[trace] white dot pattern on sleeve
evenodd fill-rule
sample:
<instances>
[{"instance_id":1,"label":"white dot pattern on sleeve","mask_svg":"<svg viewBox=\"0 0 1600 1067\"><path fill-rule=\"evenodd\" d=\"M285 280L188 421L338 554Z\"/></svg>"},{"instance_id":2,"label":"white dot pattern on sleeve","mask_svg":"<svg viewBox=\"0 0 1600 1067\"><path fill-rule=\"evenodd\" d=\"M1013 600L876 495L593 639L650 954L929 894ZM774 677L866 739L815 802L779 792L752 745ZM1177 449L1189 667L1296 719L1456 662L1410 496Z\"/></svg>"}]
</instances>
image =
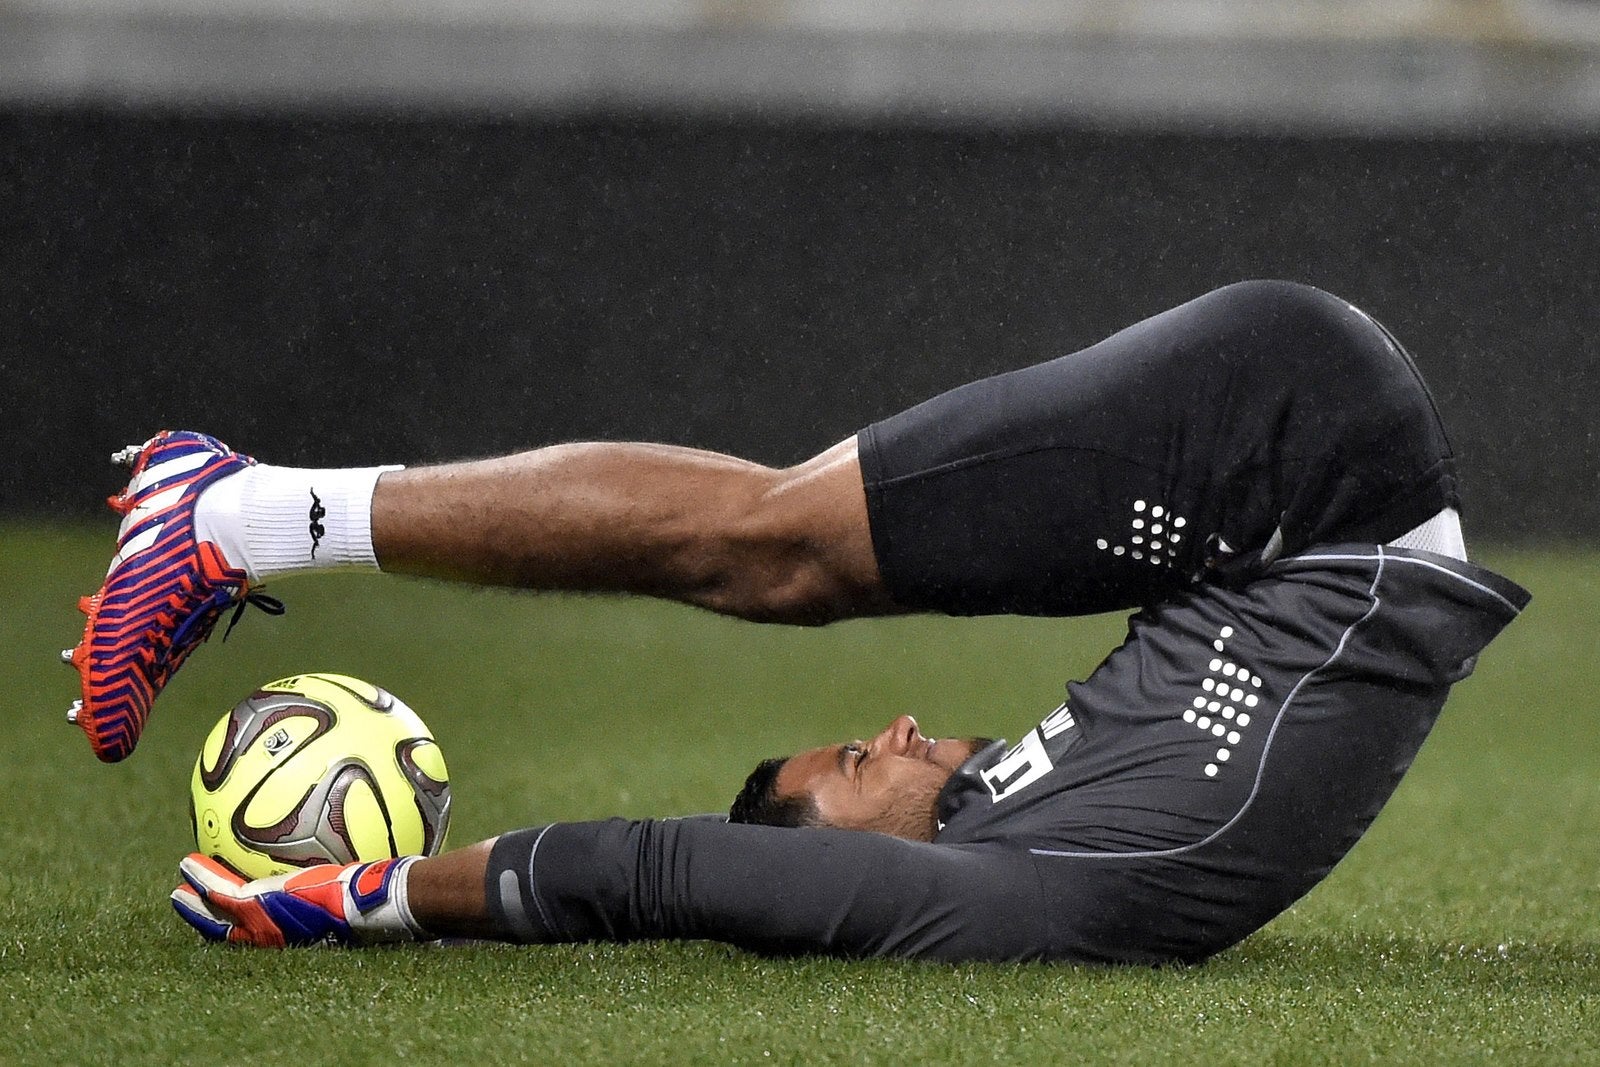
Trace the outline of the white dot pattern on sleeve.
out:
<instances>
[{"instance_id":1,"label":"white dot pattern on sleeve","mask_svg":"<svg viewBox=\"0 0 1600 1067\"><path fill-rule=\"evenodd\" d=\"M1245 691L1245 686L1260 691L1263 684L1261 677L1242 664L1226 656L1228 641L1236 634L1233 626L1222 626L1209 650L1218 654L1207 662L1207 675L1200 683L1201 695L1195 695L1181 714L1182 721L1195 727L1197 739L1214 742L1221 740L1226 747L1207 750L1213 758L1202 767L1205 778L1217 778L1236 750L1244 741L1252 716L1241 708L1255 709L1266 694Z\"/></svg>"}]
</instances>

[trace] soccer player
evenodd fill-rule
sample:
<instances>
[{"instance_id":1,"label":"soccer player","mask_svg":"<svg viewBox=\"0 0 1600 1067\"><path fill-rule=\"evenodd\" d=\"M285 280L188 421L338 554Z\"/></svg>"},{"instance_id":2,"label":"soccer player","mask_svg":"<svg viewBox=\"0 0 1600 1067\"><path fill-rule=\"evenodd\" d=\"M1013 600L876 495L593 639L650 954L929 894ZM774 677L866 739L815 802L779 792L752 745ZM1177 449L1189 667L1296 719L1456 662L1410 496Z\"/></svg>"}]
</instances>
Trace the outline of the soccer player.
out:
<instances>
[{"instance_id":1,"label":"soccer player","mask_svg":"<svg viewBox=\"0 0 1600 1067\"><path fill-rule=\"evenodd\" d=\"M670 597L749 619L801 623L908 611L1061 615L1136 608L1125 642L1016 743L925 738L905 715L872 737L761 764L723 817L562 823L516 831L440 857L321 868L249 883L199 855L183 860L175 908L207 938L262 945L476 936L521 942L706 937L762 950L967 960L1196 961L1240 941L1317 884L1365 831L1412 761L1451 688L1529 599L1519 586L1466 561L1452 449L1412 360L1385 329L1352 305L1305 285L1253 281L1224 288L1056 360L970 384L872 426L797 468L779 471L712 454L654 445L569 444L496 460L405 470L314 471L262 466L199 434L164 434L134 451L119 550L72 661L82 673L83 701L72 713L103 759L127 755L163 683L230 605L241 611L261 582L293 572L345 565L539 589L616 590Z\"/></svg>"}]
</instances>

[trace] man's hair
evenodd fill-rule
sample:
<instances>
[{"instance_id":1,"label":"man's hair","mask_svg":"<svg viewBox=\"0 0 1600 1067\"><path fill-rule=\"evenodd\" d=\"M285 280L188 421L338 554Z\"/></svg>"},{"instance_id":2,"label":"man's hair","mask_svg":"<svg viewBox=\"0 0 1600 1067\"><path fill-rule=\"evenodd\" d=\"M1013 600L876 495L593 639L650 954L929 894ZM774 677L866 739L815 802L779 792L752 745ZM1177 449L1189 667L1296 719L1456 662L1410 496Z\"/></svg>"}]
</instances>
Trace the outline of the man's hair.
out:
<instances>
[{"instance_id":1,"label":"man's hair","mask_svg":"<svg viewBox=\"0 0 1600 1067\"><path fill-rule=\"evenodd\" d=\"M729 822L786 827L800 827L820 824L814 799L808 796L780 796L777 791L777 777L788 758L772 758L760 762L750 774L730 807Z\"/></svg>"}]
</instances>

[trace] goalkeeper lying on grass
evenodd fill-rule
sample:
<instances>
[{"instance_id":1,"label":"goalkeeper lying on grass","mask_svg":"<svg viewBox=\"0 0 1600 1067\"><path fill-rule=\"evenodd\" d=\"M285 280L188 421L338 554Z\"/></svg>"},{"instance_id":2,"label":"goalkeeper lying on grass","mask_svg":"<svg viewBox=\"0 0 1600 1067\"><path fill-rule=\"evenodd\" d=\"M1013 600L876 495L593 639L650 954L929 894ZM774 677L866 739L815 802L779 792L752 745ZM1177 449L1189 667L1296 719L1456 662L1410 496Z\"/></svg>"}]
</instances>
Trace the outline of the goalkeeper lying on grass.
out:
<instances>
[{"instance_id":1,"label":"goalkeeper lying on grass","mask_svg":"<svg viewBox=\"0 0 1600 1067\"><path fill-rule=\"evenodd\" d=\"M805 624L905 612L1064 615L1135 608L1127 640L1017 743L925 738L906 715L871 737L762 763L749 777L727 817L561 823L516 831L440 857L323 868L247 883L198 855L184 860L176 910L206 937L248 944L361 943L458 936L529 942L706 937L762 950L967 960L1196 961L1240 941L1313 887L1362 835L1409 766L1452 686L1528 600L1523 589L1465 560L1453 457L1433 404L1409 356L1379 324L1349 304L1304 285L1257 281L1228 287L1136 325L1084 351L963 387L881 422L792 470L773 470L720 455L655 445L563 445L496 460L415 469L305 470L260 465L199 434L163 434L134 452L118 553L72 660L83 677L83 698L71 714L104 760L130 752L160 688L222 614L272 577L341 565L533 589L643 592L754 620Z\"/></svg>"}]
</instances>

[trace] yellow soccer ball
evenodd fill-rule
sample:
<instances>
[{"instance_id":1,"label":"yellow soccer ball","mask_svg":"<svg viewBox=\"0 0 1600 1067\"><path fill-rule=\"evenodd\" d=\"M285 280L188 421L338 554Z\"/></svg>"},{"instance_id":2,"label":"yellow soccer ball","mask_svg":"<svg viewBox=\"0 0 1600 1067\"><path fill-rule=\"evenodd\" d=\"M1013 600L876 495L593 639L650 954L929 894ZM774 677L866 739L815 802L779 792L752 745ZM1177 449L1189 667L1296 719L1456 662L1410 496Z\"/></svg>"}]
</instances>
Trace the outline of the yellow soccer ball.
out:
<instances>
[{"instance_id":1,"label":"yellow soccer ball","mask_svg":"<svg viewBox=\"0 0 1600 1067\"><path fill-rule=\"evenodd\" d=\"M419 716L389 692L361 680L334 674L303 674L267 683L221 718L209 735L196 762L191 783L191 813L197 850L253 879L322 863L347 863L414 854L435 855L444 846L450 814L449 778L441 750Z\"/></svg>"}]
</instances>

